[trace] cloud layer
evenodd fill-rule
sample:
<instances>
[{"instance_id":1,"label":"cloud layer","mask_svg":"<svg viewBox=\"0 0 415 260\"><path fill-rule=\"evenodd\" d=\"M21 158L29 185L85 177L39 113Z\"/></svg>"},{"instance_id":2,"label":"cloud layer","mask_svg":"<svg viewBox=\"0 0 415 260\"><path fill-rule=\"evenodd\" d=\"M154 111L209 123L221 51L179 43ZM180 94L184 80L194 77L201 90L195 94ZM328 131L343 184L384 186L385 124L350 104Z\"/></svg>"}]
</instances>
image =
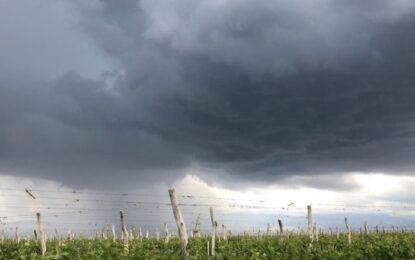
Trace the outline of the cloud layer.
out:
<instances>
[{"instance_id":1,"label":"cloud layer","mask_svg":"<svg viewBox=\"0 0 415 260\"><path fill-rule=\"evenodd\" d=\"M26 13L29 6L13 1L3 3L2 19L9 22L0 26L0 36L6 40L0 52L0 171L9 173L51 178L73 185L106 185L136 178L144 183L161 179L169 182L182 175L184 169L197 165L209 172L220 172L230 179L252 182L268 182L295 175L335 174L353 171L372 172L407 173L413 171L415 99L413 70L415 63L414 3L407 1L334 1L322 0L310 2L301 0L289 1L153 1L109 1L68 3L64 1L47 6L49 12L45 21L39 20L44 9L35 6L30 16L16 18L16 14ZM45 30L44 25L55 21L57 25ZM23 39L24 31L32 32ZM60 16L63 11L71 15Z\"/></svg>"}]
</instances>

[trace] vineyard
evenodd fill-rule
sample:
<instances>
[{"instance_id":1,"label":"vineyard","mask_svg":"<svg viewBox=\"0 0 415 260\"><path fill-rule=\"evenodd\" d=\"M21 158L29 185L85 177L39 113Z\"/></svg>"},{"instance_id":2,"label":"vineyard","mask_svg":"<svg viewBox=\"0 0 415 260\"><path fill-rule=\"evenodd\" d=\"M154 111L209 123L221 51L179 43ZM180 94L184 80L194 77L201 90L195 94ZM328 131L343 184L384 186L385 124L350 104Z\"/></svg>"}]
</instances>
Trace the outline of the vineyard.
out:
<instances>
[{"instance_id":1,"label":"vineyard","mask_svg":"<svg viewBox=\"0 0 415 260\"><path fill-rule=\"evenodd\" d=\"M232 236L226 241L217 241L216 254L217 259L229 258L272 259L387 259L395 258L404 259L413 259L415 255L415 235L411 233L372 233L365 236L357 234L352 234L352 244L348 244L347 237L341 234L338 238L334 235L324 234L319 236L319 240L311 242L309 236L303 235L271 236L258 237L254 236ZM179 239L173 237L167 244L163 239L151 238L135 238L131 240L126 251L122 241L118 240L114 242L110 239L88 239L82 238L70 239L66 238L62 240L54 239L48 240L46 244L47 248L44 258L51 259L108 259L127 258L136 259L143 258L180 259L182 256ZM1 244L0 259L32 259L41 258L41 248L38 241L23 239L18 243L12 239L6 239ZM207 237L189 239L188 252L190 259L208 259L208 246L211 238Z\"/></svg>"},{"instance_id":2,"label":"vineyard","mask_svg":"<svg viewBox=\"0 0 415 260\"><path fill-rule=\"evenodd\" d=\"M269 223L256 229L242 225L243 217L227 219L224 207L237 208L240 216L242 211L253 210L258 220L258 211L275 211L276 208L268 207L251 201L217 205L217 211L211 202L206 204L206 200L229 200L229 198L221 198L199 197L198 203L179 202L179 200L193 199L197 196L177 195L174 189L169 190L168 201L148 201L134 202L127 200L108 201L104 199L95 199L94 203L114 203L120 207L121 202L134 205L141 204L138 214L151 215L146 219L137 219L123 210L118 211L117 221L106 219L89 225L90 234L76 228L82 225L82 218L89 211L105 212L114 209L105 207L89 208L81 204L93 199L85 197L82 192L72 192L71 196L64 197L38 195L49 191L25 189L23 195L34 202L34 215L1 216L2 227L0 240L0 259L146 259L150 258L163 259L213 259L381 259L392 258L409 259L415 257L415 232L403 226L369 226L366 220L358 227L352 227L347 217L343 219L343 227L320 228L313 217L312 206L308 205L298 211L303 214L302 220L306 225L302 227L289 224L289 210L295 210L294 203L279 209L275 223ZM63 234L56 227L59 223L73 227ZM72 222L60 222L56 220L63 215L74 217ZM10 190L8 196L22 196L21 191L16 190L16 194L11 193L15 190ZM166 220L161 223L148 224L158 217ZM184 219L196 216L196 221L186 223ZM23 227L33 225L32 232L23 231ZM62 207L57 207L64 199L71 200ZM120 196L125 198L129 194L109 194L113 197ZM9 208L21 210L20 207L3 205L5 209ZM189 208L199 210L189 213ZM383 208L395 208L392 204ZM127 207L130 213L133 208ZM58 202L50 202L57 198ZM49 206L44 207L46 201ZM146 209L152 209L146 213Z\"/></svg>"}]
</instances>

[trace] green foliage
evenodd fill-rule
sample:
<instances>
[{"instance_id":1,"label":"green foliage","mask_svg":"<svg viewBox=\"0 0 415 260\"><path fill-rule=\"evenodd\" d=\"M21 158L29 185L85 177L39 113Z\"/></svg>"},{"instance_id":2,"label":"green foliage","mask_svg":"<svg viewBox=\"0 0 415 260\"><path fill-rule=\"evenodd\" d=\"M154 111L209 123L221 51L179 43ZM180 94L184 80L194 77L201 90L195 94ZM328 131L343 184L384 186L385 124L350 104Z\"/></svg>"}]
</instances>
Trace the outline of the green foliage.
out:
<instances>
[{"instance_id":1,"label":"green foliage","mask_svg":"<svg viewBox=\"0 0 415 260\"><path fill-rule=\"evenodd\" d=\"M356 234L352 235L352 244L348 245L346 236L341 235L338 240L336 236L320 235L319 241L311 242L309 237L304 235L292 235L288 237L264 237L260 238L247 236L233 236L227 241L217 241L216 254L216 259L415 259L415 233L381 233L379 234L370 234L366 237ZM45 259L181 259L181 254L179 240L173 237L167 245L162 239L135 239L130 242L127 252L121 241L112 242L111 240L82 239L62 240L61 245L55 240L48 240L47 245L47 251ZM0 259L42 259L39 242L31 240L22 240L18 243L11 239L6 239L0 246ZM207 244L208 238L193 238L189 240L188 248L190 259L207 259Z\"/></svg>"}]
</instances>

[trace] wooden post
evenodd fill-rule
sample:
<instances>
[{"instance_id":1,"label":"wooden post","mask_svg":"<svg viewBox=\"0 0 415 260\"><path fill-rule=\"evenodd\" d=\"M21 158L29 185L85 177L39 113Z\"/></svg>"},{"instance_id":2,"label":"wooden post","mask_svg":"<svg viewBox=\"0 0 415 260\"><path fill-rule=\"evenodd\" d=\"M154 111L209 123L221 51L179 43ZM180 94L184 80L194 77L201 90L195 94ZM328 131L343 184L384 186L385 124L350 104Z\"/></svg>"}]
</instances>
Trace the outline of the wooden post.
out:
<instances>
[{"instance_id":1,"label":"wooden post","mask_svg":"<svg viewBox=\"0 0 415 260\"><path fill-rule=\"evenodd\" d=\"M313 228L314 236L315 238L318 243L319 237L319 235L316 223L315 222Z\"/></svg>"},{"instance_id":2,"label":"wooden post","mask_svg":"<svg viewBox=\"0 0 415 260\"><path fill-rule=\"evenodd\" d=\"M278 221L279 227L280 235L283 235L283 225L281 220L279 218Z\"/></svg>"},{"instance_id":3,"label":"wooden post","mask_svg":"<svg viewBox=\"0 0 415 260\"><path fill-rule=\"evenodd\" d=\"M364 221L364 235L367 236L368 234L368 226L367 221Z\"/></svg>"},{"instance_id":4,"label":"wooden post","mask_svg":"<svg viewBox=\"0 0 415 260\"><path fill-rule=\"evenodd\" d=\"M75 236L73 232L70 230L68 230L67 235L67 239L69 240L73 240Z\"/></svg>"},{"instance_id":5,"label":"wooden post","mask_svg":"<svg viewBox=\"0 0 415 260\"><path fill-rule=\"evenodd\" d=\"M175 189L169 189L168 191L171 202L173 213L178 230L181 246L181 247L184 257L187 257L187 248L188 240L186 228L183 217L180 210L178 201L177 200Z\"/></svg>"},{"instance_id":6,"label":"wooden post","mask_svg":"<svg viewBox=\"0 0 415 260\"><path fill-rule=\"evenodd\" d=\"M195 226L193 230L193 236L196 237L201 237L200 226L201 222L200 224L200 220L201 216L200 213L199 213L196 219Z\"/></svg>"},{"instance_id":7,"label":"wooden post","mask_svg":"<svg viewBox=\"0 0 415 260\"><path fill-rule=\"evenodd\" d=\"M214 220L213 209L214 208L210 207L210 215L212 226L212 231L211 240L212 238L211 247L211 256L214 257L215 255L215 242L217 226L218 225L216 221Z\"/></svg>"},{"instance_id":8,"label":"wooden post","mask_svg":"<svg viewBox=\"0 0 415 260\"><path fill-rule=\"evenodd\" d=\"M115 226L116 225L112 224L112 241L115 242L117 238L115 230Z\"/></svg>"},{"instance_id":9,"label":"wooden post","mask_svg":"<svg viewBox=\"0 0 415 260\"><path fill-rule=\"evenodd\" d=\"M225 225L222 225L223 239L225 241L227 241L227 229Z\"/></svg>"},{"instance_id":10,"label":"wooden post","mask_svg":"<svg viewBox=\"0 0 415 260\"><path fill-rule=\"evenodd\" d=\"M56 227L55 226L54 232L55 230L55 237L57 241L59 246L61 245L61 239L58 231Z\"/></svg>"},{"instance_id":11,"label":"wooden post","mask_svg":"<svg viewBox=\"0 0 415 260\"><path fill-rule=\"evenodd\" d=\"M107 227L104 227L101 232L101 237L103 240L107 239L107 233L106 235L107 231Z\"/></svg>"},{"instance_id":12,"label":"wooden post","mask_svg":"<svg viewBox=\"0 0 415 260\"><path fill-rule=\"evenodd\" d=\"M169 241L169 232L167 223L165 221L164 225L165 239L165 240L166 245Z\"/></svg>"},{"instance_id":13,"label":"wooden post","mask_svg":"<svg viewBox=\"0 0 415 260\"><path fill-rule=\"evenodd\" d=\"M126 228L124 214L122 210L120 210L120 220L122 235L122 237L124 245L124 249L127 250L128 250L128 232Z\"/></svg>"},{"instance_id":14,"label":"wooden post","mask_svg":"<svg viewBox=\"0 0 415 260\"><path fill-rule=\"evenodd\" d=\"M348 244L351 245L351 229L348 223L348 220L346 216L345 218L345 223L346 229L348 240Z\"/></svg>"},{"instance_id":15,"label":"wooden post","mask_svg":"<svg viewBox=\"0 0 415 260\"><path fill-rule=\"evenodd\" d=\"M213 208L211 207L210 206L209 210L212 227L214 224L214 219Z\"/></svg>"},{"instance_id":16,"label":"wooden post","mask_svg":"<svg viewBox=\"0 0 415 260\"><path fill-rule=\"evenodd\" d=\"M307 213L308 229L308 233L309 235L311 240L313 241L313 225L312 210L311 205L308 205L307 208Z\"/></svg>"},{"instance_id":17,"label":"wooden post","mask_svg":"<svg viewBox=\"0 0 415 260\"><path fill-rule=\"evenodd\" d=\"M19 229L17 226L15 229L15 239L18 244L20 242Z\"/></svg>"},{"instance_id":18,"label":"wooden post","mask_svg":"<svg viewBox=\"0 0 415 260\"><path fill-rule=\"evenodd\" d=\"M44 256L46 251L46 234L45 234L43 226L41 222L41 218L40 213L36 213L37 222L39 234L41 249L42 256Z\"/></svg>"},{"instance_id":19,"label":"wooden post","mask_svg":"<svg viewBox=\"0 0 415 260\"><path fill-rule=\"evenodd\" d=\"M210 249L209 240L207 240L207 255L209 259L210 257Z\"/></svg>"},{"instance_id":20,"label":"wooden post","mask_svg":"<svg viewBox=\"0 0 415 260\"><path fill-rule=\"evenodd\" d=\"M54 229L55 234L55 238L59 238L59 233L56 227Z\"/></svg>"},{"instance_id":21,"label":"wooden post","mask_svg":"<svg viewBox=\"0 0 415 260\"><path fill-rule=\"evenodd\" d=\"M60 255L61 251L60 250L61 244L61 240L60 236L56 227L54 228L55 234L55 248L56 254L55 259L60 259Z\"/></svg>"},{"instance_id":22,"label":"wooden post","mask_svg":"<svg viewBox=\"0 0 415 260\"><path fill-rule=\"evenodd\" d=\"M271 224L268 223L267 226L267 231L266 232L267 236L270 236L271 234L272 229L271 228Z\"/></svg>"}]
</instances>

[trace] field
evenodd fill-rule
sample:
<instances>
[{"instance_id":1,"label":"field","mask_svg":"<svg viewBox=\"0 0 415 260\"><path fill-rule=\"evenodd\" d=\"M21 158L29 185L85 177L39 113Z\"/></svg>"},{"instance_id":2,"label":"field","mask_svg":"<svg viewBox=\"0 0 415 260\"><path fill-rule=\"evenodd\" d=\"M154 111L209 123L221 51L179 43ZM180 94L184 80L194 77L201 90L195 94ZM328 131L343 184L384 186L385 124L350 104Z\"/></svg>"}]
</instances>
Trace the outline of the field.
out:
<instances>
[{"instance_id":1,"label":"field","mask_svg":"<svg viewBox=\"0 0 415 260\"><path fill-rule=\"evenodd\" d=\"M216 259L342 259L413 259L415 255L415 234L410 232L389 232L387 233L370 233L366 236L358 233L353 233L350 246L346 235L340 234L340 236L324 234L320 235L318 241L314 240L311 244L308 235L268 236L259 237L253 236L232 236L226 241L216 241ZM129 241L128 250L125 250L122 240L112 241L112 239L89 239L77 238L72 240L68 239L48 239L45 259L171 259L182 259L179 238L172 238L167 244L162 238L134 239ZM42 259L40 246L38 241L21 239L19 243L12 239L5 239L0 246L0 259ZM190 238L188 248L189 259L208 259L207 245L210 238L206 237Z\"/></svg>"},{"instance_id":2,"label":"field","mask_svg":"<svg viewBox=\"0 0 415 260\"><path fill-rule=\"evenodd\" d=\"M306 211L307 226L301 228L288 225L284 228L282 220L278 218L274 226L268 222L266 229L241 230L232 232L227 225L232 226L244 224L234 219L234 222L222 222L219 226L213 207L203 203L204 211L208 206L209 218L203 220L210 226L202 228L200 214L187 228L181 211L188 212L188 205L195 207L196 204L184 203L180 204L177 198L185 199L185 195L177 196L174 189L169 189L170 203L158 204L164 206L165 212L174 213L168 217L175 219L175 224L164 222L164 230L156 229L156 232L150 232L148 227L142 230L141 226L127 225L126 216L123 210L119 211L119 226L117 230L114 224L99 227L97 223L89 230L88 237L81 232L76 234L69 230L67 235L60 235L56 227L52 235L51 222L44 222L43 214L36 212L36 227L32 233L25 232L21 233L18 225L13 228L5 222L0 234L0 259L181 259L185 258L190 259L415 259L415 233L403 226L368 226L368 222L364 221L359 229L351 227L347 217L344 218L344 228L336 226L332 228L324 229L317 227L317 223L313 221L312 206L307 204ZM29 216L29 220L34 221L33 216ZM135 220L131 216L129 220Z\"/></svg>"}]
</instances>

